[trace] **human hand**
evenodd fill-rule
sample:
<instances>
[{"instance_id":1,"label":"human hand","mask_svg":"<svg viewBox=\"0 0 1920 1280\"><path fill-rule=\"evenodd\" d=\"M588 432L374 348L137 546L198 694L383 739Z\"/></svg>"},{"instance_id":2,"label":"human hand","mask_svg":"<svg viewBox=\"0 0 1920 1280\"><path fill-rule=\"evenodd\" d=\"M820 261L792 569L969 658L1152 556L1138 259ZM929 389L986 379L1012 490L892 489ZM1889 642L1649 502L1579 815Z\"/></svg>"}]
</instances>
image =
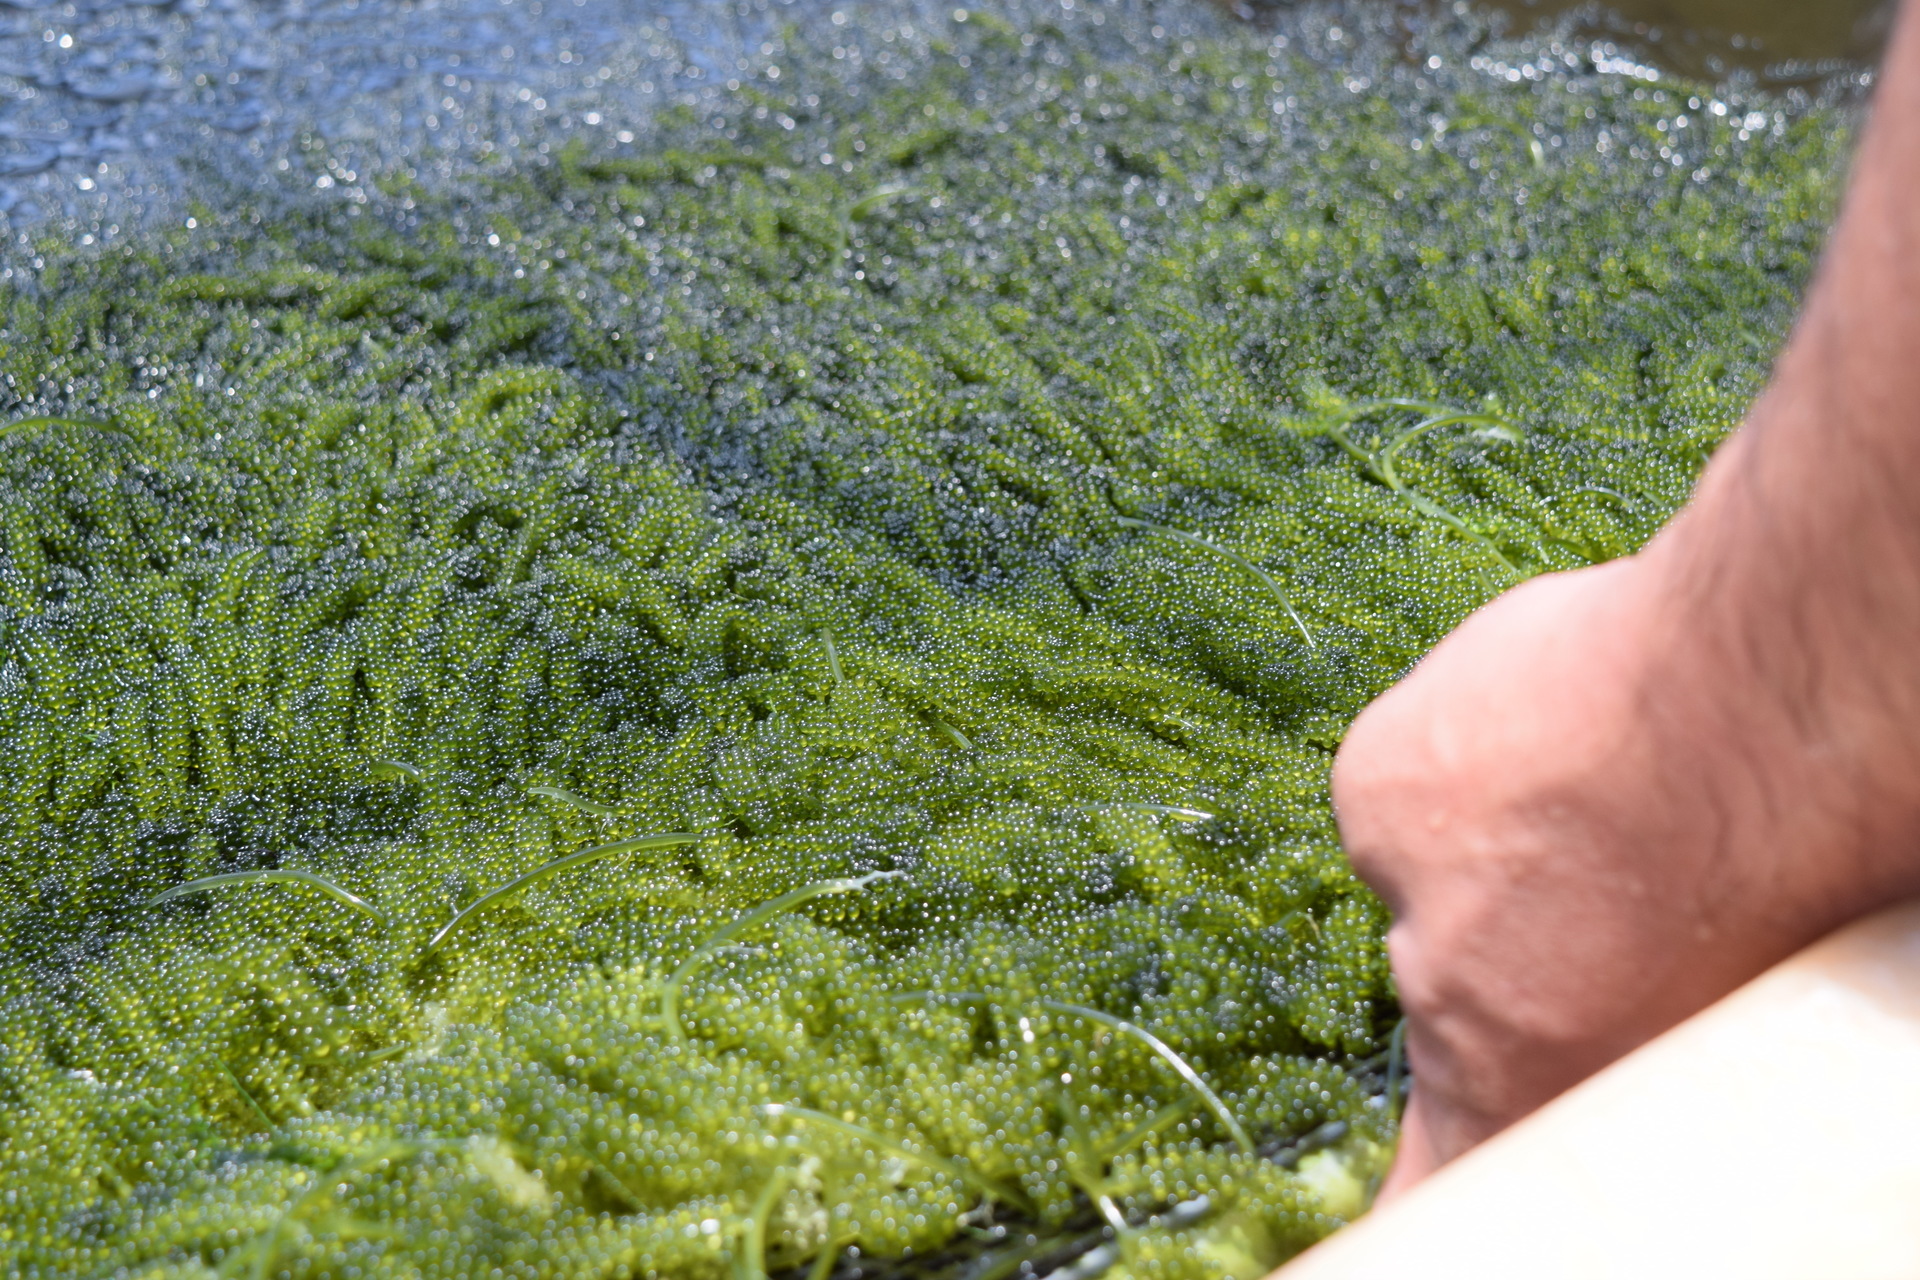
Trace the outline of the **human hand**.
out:
<instances>
[{"instance_id":1,"label":"human hand","mask_svg":"<svg viewBox=\"0 0 1920 1280\"><path fill-rule=\"evenodd\" d=\"M1795 752L1735 672L1707 672L1674 621L1657 569L1642 557L1526 582L1477 612L1353 724L1333 770L1334 801L1352 863L1394 911L1389 948L1406 1016L1414 1082L1397 1161L1383 1193L1389 1197L1840 922L1847 910L1794 851L1819 837L1784 820L1769 830Z\"/></svg>"}]
</instances>

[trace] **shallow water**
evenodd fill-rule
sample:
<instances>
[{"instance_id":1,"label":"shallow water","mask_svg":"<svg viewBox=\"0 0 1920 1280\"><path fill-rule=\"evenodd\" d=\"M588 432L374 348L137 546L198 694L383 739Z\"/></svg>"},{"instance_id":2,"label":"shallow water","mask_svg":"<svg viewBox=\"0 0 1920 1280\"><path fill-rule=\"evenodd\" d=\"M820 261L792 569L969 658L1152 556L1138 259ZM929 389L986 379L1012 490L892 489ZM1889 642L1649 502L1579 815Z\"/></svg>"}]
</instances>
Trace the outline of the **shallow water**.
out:
<instances>
[{"instance_id":1,"label":"shallow water","mask_svg":"<svg viewBox=\"0 0 1920 1280\"><path fill-rule=\"evenodd\" d=\"M721 5L661 0L414 0L391 4L346 0L75 0L66 4L0 0L0 213L17 227L51 216L106 234L134 210L167 206L208 167L243 181L250 171L284 170L316 142L341 155L371 148L389 159L488 148L542 122L617 130L620 114L640 108L667 81L711 82L802 5L783 0Z\"/></svg>"},{"instance_id":2,"label":"shallow water","mask_svg":"<svg viewBox=\"0 0 1920 1280\"><path fill-rule=\"evenodd\" d=\"M1830 72L1836 63L1856 64L1876 59L1898 5L1891 0L1615 0L1610 17L1596 17L1592 26L1627 38L1657 62L1689 75L1717 76L1739 68L1755 72L1764 81L1795 81ZM1507 11L1522 27L1580 8L1575 0L1496 0L1494 7Z\"/></svg>"},{"instance_id":3,"label":"shallow water","mask_svg":"<svg viewBox=\"0 0 1920 1280\"><path fill-rule=\"evenodd\" d=\"M325 150L332 164L312 180L350 192L362 169L434 159L450 178L463 162L551 130L601 129L614 136L674 90L716 85L747 64L784 21L826 21L831 0L403 0L398 4L359 0L72 0L68 3L0 0L0 225L18 238L28 228L58 226L74 237L112 237L140 219L183 215L187 189L204 198L224 179L246 185L260 175L298 169L304 155ZM1814 6L1790 0L1622 0L1617 16L1582 19L1582 31L1685 74L1714 76L1745 67L1774 82L1815 79L1875 53L1887 0L1835 0ZM1517 31L1570 10L1567 0L1500 0ZM929 6L896 0L873 9L892 16ZM1207 15L1169 5L1170 21Z\"/></svg>"}]
</instances>

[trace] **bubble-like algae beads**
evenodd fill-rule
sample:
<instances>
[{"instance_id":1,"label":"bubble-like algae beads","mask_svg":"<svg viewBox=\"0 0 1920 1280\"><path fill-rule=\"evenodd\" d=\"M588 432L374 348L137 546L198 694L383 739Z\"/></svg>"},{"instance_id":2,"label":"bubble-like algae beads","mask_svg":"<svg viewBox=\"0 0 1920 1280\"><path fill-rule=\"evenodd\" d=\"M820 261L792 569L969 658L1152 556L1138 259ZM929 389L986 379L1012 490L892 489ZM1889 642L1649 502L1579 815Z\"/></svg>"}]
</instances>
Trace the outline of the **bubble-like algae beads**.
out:
<instances>
[{"instance_id":1,"label":"bubble-like algae beads","mask_svg":"<svg viewBox=\"0 0 1920 1280\"><path fill-rule=\"evenodd\" d=\"M397 171L352 203L256 192L115 249L54 250L0 284L0 825L0 1270L19 1275L755 1276L1053 1264L1129 1277L1252 1277L1355 1213L1391 1144L1400 1076L1380 907L1345 866L1325 797L1327 767L1347 720L1477 604L1522 576L1623 555L1648 538L1759 386L1823 231L1848 108L1631 78L1552 42L1485 42L1470 16L1411 37L1362 12L1299 10L1275 33L1144 8L1075 6L802 29L729 88L659 111L633 138L561 127L451 184Z\"/></svg>"}]
</instances>

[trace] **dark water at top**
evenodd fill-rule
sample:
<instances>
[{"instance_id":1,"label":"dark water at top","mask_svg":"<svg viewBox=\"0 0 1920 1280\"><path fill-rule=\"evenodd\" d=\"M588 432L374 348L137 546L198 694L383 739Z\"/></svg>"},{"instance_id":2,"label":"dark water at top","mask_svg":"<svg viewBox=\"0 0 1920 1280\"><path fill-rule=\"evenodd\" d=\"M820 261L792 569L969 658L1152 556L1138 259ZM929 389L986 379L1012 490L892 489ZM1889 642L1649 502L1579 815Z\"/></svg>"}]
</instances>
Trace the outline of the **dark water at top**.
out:
<instances>
[{"instance_id":1,"label":"dark water at top","mask_svg":"<svg viewBox=\"0 0 1920 1280\"><path fill-rule=\"evenodd\" d=\"M313 184L352 200L369 166L413 165L457 180L462 165L563 132L604 130L610 145L662 100L716 87L776 54L782 26L800 21L860 39L861 11L824 0L0 0L0 238L17 249L34 229L58 228L83 239L115 236L143 218L184 216L192 196L213 193L222 180L244 182L314 167ZM1568 19L1566 0L1498 0L1515 32L1556 17L1655 65L1689 75L1755 74L1763 84L1813 80L1873 57L1884 30L1889 0L1619 0L1616 10ZM1218 21L1206 0L1148 4L1169 23ZM909 19L936 0L886 0L866 6L867 21ZM1225 6L1263 21L1245 0L1221 0Z\"/></svg>"},{"instance_id":2,"label":"dark water at top","mask_svg":"<svg viewBox=\"0 0 1920 1280\"><path fill-rule=\"evenodd\" d=\"M1896 0L1613 0L1606 15L1595 14L1588 26L1622 38L1656 62L1684 74L1716 78L1737 68L1755 72L1764 82L1802 81L1829 73L1837 64L1855 66L1878 57L1897 7ZM1507 11L1521 27L1580 7L1572 0L1494 0L1494 7Z\"/></svg>"}]
</instances>

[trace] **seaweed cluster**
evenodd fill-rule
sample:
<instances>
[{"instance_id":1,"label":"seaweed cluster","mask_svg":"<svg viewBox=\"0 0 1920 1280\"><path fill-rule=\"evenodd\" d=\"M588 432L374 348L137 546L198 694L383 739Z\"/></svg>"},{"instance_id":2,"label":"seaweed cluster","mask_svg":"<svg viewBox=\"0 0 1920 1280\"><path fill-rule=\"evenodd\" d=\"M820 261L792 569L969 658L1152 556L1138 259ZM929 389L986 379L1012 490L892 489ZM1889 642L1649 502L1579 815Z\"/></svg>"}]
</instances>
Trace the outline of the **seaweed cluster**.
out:
<instances>
[{"instance_id":1,"label":"seaweed cluster","mask_svg":"<svg viewBox=\"0 0 1920 1280\"><path fill-rule=\"evenodd\" d=\"M1062 5L794 35L741 86L662 111L628 144L598 132L536 140L453 188L398 169L352 199L227 190L184 226L89 251L45 247L0 280L0 840L0 1270L11 1276L703 1276L1068 1273L1248 1280L1359 1212L1394 1135L1385 913L1344 864L1324 785L1344 724L1468 611L1522 576L1621 556L1652 534L1760 384L1825 227L1850 108L1645 81L1549 41L1489 44L1471 17L1410 33L1401 12L1302 11L1280 29L1169 33L1149 11Z\"/></svg>"}]
</instances>

